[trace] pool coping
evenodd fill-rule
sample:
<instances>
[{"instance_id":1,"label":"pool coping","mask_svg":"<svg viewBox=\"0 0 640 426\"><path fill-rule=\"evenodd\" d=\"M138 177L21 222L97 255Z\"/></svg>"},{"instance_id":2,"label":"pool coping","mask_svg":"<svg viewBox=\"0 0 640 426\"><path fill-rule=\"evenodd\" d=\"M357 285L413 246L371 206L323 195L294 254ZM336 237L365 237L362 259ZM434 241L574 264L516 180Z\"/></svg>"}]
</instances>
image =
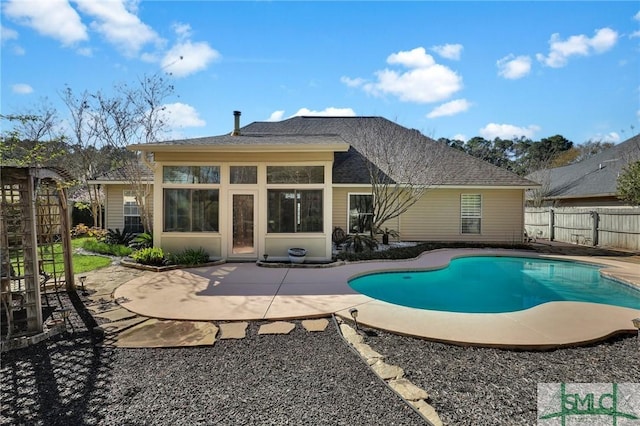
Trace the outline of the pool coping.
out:
<instances>
[{"instance_id":1,"label":"pool coping","mask_svg":"<svg viewBox=\"0 0 640 426\"><path fill-rule=\"evenodd\" d=\"M475 314L432 311L404 307L380 301L358 293L349 287L348 280L356 276L378 272L440 269L457 257L492 255L559 259L605 266L602 274L640 289L640 272L638 266L607 258L539 254L519 250L495 249L442 249L424 253L417 258L399 261L380 261L349 263L331 268L310 269L290 268L261 268L254 264L226 264L145 275L127 282L115 290L114 296L123 307L137 314L155 318L198 321L274 320L319 317L335 314L351 321L350 309L358 308L358 323L400 334L456 344L541 349L590 343L618 333L635 332L631 320L640 316L640 310L583 302L550 302L526 310L507 313Z\"/></svg>"}]
</instances>

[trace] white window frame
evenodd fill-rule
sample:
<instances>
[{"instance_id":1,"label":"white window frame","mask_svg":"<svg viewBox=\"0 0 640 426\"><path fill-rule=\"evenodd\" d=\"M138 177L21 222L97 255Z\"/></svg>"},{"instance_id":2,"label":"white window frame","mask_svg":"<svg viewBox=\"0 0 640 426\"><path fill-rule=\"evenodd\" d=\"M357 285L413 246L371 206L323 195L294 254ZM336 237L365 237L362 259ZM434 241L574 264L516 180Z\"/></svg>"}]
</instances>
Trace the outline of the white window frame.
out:
<instances>
[{"instance_id":1,"label":"white window frame","mask_svg":"<svg viewBox=\"0 0 640 426\"><path fill-rule=\"evenodd\" d=\"M482 235L482 217L483 203L482 194L472 193L463 193L460 197L460 233L466 235ZM465 227L463 224L464 219L478 219L478 232L473 232L465 231ZM478 197L479 205L477 206L470 205L465 203L465 197Z\"/></svg>"},{"instance_id":2,"label":"white window frame","mask_svg":"<svg viewBox=\"0 0 640 426\"><path fill-rule=\"evenodd\" d=\"M370 196L372 201L371 206L372 204L372 209L371 213L367 213L372 217L371 222L373 226L373 214L374 214L373 210L374 206L373 201L373 194L370 192L349 192L347 195L347 228L346 233L349 234L351 233L351 228L350 224L351 216L351 195L361 195ZM371 232L367 230L362 233Z\"/></svg>"},{"instance_id":3,"label":"white window frame","mask_svg":"<svg viewBox=\"0 0 640 426\"><path fill-rule=\"evenodd\" d=\"M123 189L123 231L126 229L126 222L125 217L137 217L141 219L140 208L136 200L135 191L127 189ZM126 204L125 199L128 198L133 198L134 205ZM135 207L136 214L132 214L131 212L127 212L127 207L130 208Z\"/></svg>"}]
</instances>

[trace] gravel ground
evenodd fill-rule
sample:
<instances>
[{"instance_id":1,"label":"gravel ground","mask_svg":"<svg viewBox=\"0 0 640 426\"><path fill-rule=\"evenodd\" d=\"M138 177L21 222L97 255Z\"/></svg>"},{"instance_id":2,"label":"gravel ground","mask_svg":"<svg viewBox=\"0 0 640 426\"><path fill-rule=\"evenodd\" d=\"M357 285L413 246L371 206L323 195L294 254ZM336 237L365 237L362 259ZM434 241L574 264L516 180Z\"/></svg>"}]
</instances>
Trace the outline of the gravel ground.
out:
<instances>
[{"instance_id":1,"label":"gravel ground","mask_svg":"<svg viewBox=\"0 0 640 426\"><path fill-rule=\"evenodd\" d=\"M602 383L623 382L640 383L640 343L635 336L620 337L589 347L559 349L545 352L517 351L471 347L460 347L396 335L376 330L374 335L364 340L377 351L387 356L387 363L398 365L405 369L405 377L429 392L432 404L445 424L456 425L533 425L537 423L537 383Z\"/></svg>"},{"instance_id":2,"label":"gravel ground","mask_svg":"<svg viewBox=\"0 0 640 426\"><path fill-rule=\"evenodd\" d=\"M325 332L307 333L300 325L289 335L257 335L259 323L251 323L246 339L219 341L212 347L161 349L121 349L97 347L77 316L73 319L74 333L68 336L60 335L28 348L3 354L0 370L1 408L0 420L2 424L53 425L192 425L197 424L254 425L313 424L350 425L359 424L410 425L423 424L421 417L390 391L340 337L332 323Z\"/></svg>"},{"instance_id":3,"label":"gravel ground","mask_svg":"<svg viewBox=\"0 0 640 426\"><path fill-rule=\"evenodd\" d=\"M256 335L260 323L250 323L247 339L219 341L212 347L161 349L120 349L99 347L87 330L93 319L81 310L70 318L70 334L56 336L37 345L3 354L0 369L0 423L32 425L141 425L252 424L412 425L423 424L422 419L383 384L349 348L331 324L325 332L307 333L299 323L290 335ZM593 346L542 352L531 352L454 346L370 330L364 341L386 357L386 362L404 368L406 378L431 393L430 402L447 425L530 425L536 423L536 383L555 382L640 382L640 344L634 336L616 338ZM62 293L62 306L71 307L70 299Z\"/></svg>"}]
</instances>

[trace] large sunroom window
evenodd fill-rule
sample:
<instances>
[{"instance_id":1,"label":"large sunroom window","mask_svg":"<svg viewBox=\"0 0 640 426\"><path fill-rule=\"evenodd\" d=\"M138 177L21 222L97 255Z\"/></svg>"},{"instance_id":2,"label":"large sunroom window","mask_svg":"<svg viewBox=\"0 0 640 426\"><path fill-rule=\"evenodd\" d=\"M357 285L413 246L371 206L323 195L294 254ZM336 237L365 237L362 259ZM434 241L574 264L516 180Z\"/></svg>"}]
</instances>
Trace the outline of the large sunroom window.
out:
<instances>
[{"instance_id":1,"label":"large sunroom window","mask_svg":"<svg viewBox=\"0 0 640 426\"><path fill-rule=\"evenodd\" d=\"M323 232L323 190L284 189L268 189L268 233L275 233L318 232Z\"/></svg>"},{"instance_id":2,"label":"large sunroom window","mask_svg":"<svg viewBox=\"0 0 640 426\"><path fill-rule=\"evenodd\" d=\"M370 194L349 194L349 205L348 209L349 213L349 222L348 227L349 233L369 233L371 230L373 219L373 196Z\"/></svg>"},{"instance_id":3,"label":"large sunroom window","mask_svg":"<svg viewBox=\"0 0 640 426\"><path fill-rule=\"evenodd\" d=\"M164 188L164 232L217 232L219 228L219 189L170 189Z\"/></svg>"},{"instance_id":4,"label":"large sunroom window","mask_svg":"<svg viewBox=\"0 0 640 426\"><path fill-rule=\"evenodd\" d=\"M482 199L480 194L461 194L461 234L481 234L482 207Z\"/></svg>"}]
</instances>

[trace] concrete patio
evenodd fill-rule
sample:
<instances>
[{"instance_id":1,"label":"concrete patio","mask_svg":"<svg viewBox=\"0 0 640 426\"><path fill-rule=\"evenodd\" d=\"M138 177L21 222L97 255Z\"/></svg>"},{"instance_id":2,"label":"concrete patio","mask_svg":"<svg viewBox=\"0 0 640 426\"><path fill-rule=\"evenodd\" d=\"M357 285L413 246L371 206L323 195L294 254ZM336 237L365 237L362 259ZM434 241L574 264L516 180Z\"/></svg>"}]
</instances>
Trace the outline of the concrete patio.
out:
<instances>
[{"instance_id":1,"label":"concrete patio","mask_svg":"<svg viewBox=\"0 0 640 426\"><path fill-rule=\"evenodd\" d=\"M356 307L359 312L358 320L361 324L398 333L440 341L491 346L538 348L572 345L598 340L622 331L634 331L631 320L640 316L640 310L599 304L570 302L552 302L521 311L496 314L472 314L432 311L403 307L373 299L352 290L347 283L350 278L364 273L393 270L423 270L443 267L454 257L469 255L513 255L536 256L530 252L516 252L509 250L479 249L454 249L428 252L416 259L404 261L385 261L354 263L331 267L313 268L277 268L261 267L252 263L229 263L211 267L177 270L160 273L146 273L125 283L116 289L113 296L120 306L133 313L150 318L187 321L226 321L273 320L322 317L334 314L350 319L349 309ZM640 269L637 264L604 257L570 256L547 256L600 264L606 267L605 274L640 287Z\"/></svg>"}]
</instances>

